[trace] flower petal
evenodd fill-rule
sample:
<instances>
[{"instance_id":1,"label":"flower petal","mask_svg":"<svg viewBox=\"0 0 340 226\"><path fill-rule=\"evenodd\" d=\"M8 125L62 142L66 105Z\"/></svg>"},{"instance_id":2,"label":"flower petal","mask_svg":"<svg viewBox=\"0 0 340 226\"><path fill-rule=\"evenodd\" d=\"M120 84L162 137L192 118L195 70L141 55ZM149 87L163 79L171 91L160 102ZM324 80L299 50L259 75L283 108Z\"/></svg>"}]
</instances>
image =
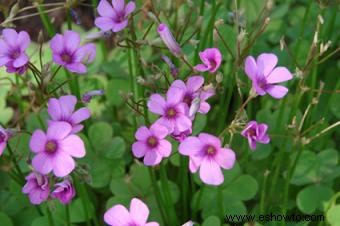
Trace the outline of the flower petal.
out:
<instances>
[{"instance_id":1,"label":"flower petal","mask_svg":"<svg viewBox=\"0 0 340 226\"><path fill-rule=\"evenodd\" d=\"M214 161L209 158L204 158L201 164L200 169L200 177L204 183L211 185L219 185L223 183L224 179L220 166Z\"/></svg>"},{"instance_id":2,"label":"flower petal","mask_svg":"<svg viewBox=\"0 0 340 226\"><path fill-rule=\"evenodd\" d=\"M25 31L20 31L18 34L18 39L17 41L20 45L20 49L22 52L25 51L28 46L29 46L30 42L30 38L27 32Z\"/></svg>"},{"instance_id":3,"label":"flower petal","mask_svg":"<svg viewBox=\"0 0 340 226\"><path fill-rule=\"evenodd\" d=\"M221 142L219 138L210 134L204 133L200 133L199 136L198 136L202 143L212 145L216 147L214 148L220 148L221 146Z\"/></svg>"},{"instance_id":4,"label":"flower petal","mask_svg":"<svg viewBox=\"0 0 340 226\"><path fill-rule=\"evenodd\" d=\"M166 136L170 134L169 133L167 128L159 124L153 123L155 124L152 124L150 128L150 132L156 137L160 139L162 139L166 137Z\"/></svg>"},{"instance_id":5,"label":"flower petal","mask_svg":"<svg viewBox=\"0 0 340 226\"><path fill-rule=\"evenodd\" d=\"M234 165L236 159L236 155L235 154L231 149L225 148L221 148L217 153L215 157L216 162L223 168L226 169L231 169Z\"/></svg>"},{"instance_id":6,"label":"flower petal","mask_svg":"<svg viewBox=\"0 0 340 226\"><path fill-rule=\"evenodd\" d=\"M75 96L71 95L64 95L66 96L61 96L59 99L60 107L62 114L62 116L65 118L70 118L75 108L75 106L77 102L77 98Z\"/></svg>"},{"instance_id":7,"label":"flower petal","mask_svg":"<svg viewBox=\"0 0 340 226\"><path fill-rule=\"evenodd\" d=\"M73 113L70 119L72 123L77 124L78 124L83 121L89 118L90 118L91 114L89 109L86 107L84 107L79 109Z\"/></svg>"},{"instance_id":8,"label":"flower petal","mask_svg":"<svg viewBox=\"0 0 340 226\"><path fill-rule=\"evenodd\" d=\"M32 165L35 170L44 175L45 175L51 172L53 167L53 162L51 156L43 152L41 152L34 156L34 157L32 160Z\"/></svg>"},{"instance_id":9,"label":"flower petal","mask_svg":"<svg viewBox=\"0 0 340 226\"><path fill-rule=\"evenodd\" d=\"M20 57L19 57L13 61L13 66L17 68L20 67L24 66L29 60L26 54L21 54Z\"/></svg>"},{"instance_id":10,"label":"flower petal","mask_svg":"<svg viewBox=\"0 0 340 226\"><path fill-rule=\"evenodd\" d=\"M144 158L144 164L147 166L153 166L157 165L161 162L162 158L162 155L156 151L150 150L146 152Z\"/></svg>"},{"instance_id":11,"label":"flower petal","mask_svg":"<svg viewBox=\"0 0 340 226\"><path fill-rule=\"evenodd\" d=\"M69 135L72 129L71 125L69 123L63 122L51 122L47 130L47 138L50 139L62 140L63 139L68 135Z\"/></svg>"},{"instance_id":12,"label":"flower petal","mask_svg":"<svg viewBox=\"0 0 340 226\"><path fill-rule=\"evenodd\" d=\"M183 155L192 156L196 154L201 150L203 146L201 140L198 138L193 136L189 136L191 137L187 137L184 141L183 140L180 144L178 149L181 154Z\"/></svg>"},{"instance_id":13,"label":"flower petal","mask_svg":"<svg viewBox=\"0 0 340 226\"><path fill-rule=\"evenodd\" d=\"M112 31L114 32L118 32L122 30L126 27L127 27L128 23L128 20L125 20L119 23L113 23L113 26Z\"/></svg>"},{"instance_id":14,"label":"flower petal","mask_svg":"<svg viewBox=\"0 0 340 226\"><path fill-rule=\"evenodd\" d=\"M210 69L204 64L199 64L194 67L194 68L196 71L203 72L207 71Z\"/></svg>"},{"instance_id":15,"label":"flower petal","mask_svg":"<svg viewBox=\"0 0 340 226\"><path fill-rule=\"evenodd\" d=\"M178 117L175 122L176 124L176 129L180 132L186 131L187 130L191 128L192 126L192 122L187 116L183 115L182 115Z\"/></svg>"},{"instance_id":16,"label":"flower petal","mask_svg":"<svg viewBox=\"0 0 340 226\"><path fill-rule=\"evenodd\" d=\"M104 222L112 226L125 226L129 224L131 219L130 215L127 209L122 205L119 204L114 206L107 211L106 211L104 215Z\"/></svg>"},{"instance_id":17,"label":"flower petal","mask_svg":"<svg viewBox=\"0 0 340 226\"><path fill-rule=\"evenodd\" d=\"M71 63L73 64L68 64L64 66L70 71L76 73L83 74L87 72L87 69L85 65L81 63Z\"/></svg>"},{"instance_id":18,"label":"flower petal","mask_svg":"<svg viewBox=\"0 0 340 226\"><path fill-rule=\"evenodd\" d=\"M76 135L70 135L68 136L60 142L60 148L65 152L70 155L74 157L81 158L85 156L86 152L85 148L84 143L81 138Z\"/></svg>"},{"instance_id":19,"label":"flower petal","mask_svg":"<svg viewBox=\"0 0 340 226\"><path fill-rule=\"evenodd\" d=\"M134 11L136 6L135 3L136 2L130 1L125 7L125 17L126 17Z\"/></svg>"},{"instance_id":20,"label":"flower petal","mask_svg":"<svg viewBox=\"0 0 340 226\"><path fill-rule=\"evenodd\" d=\"M261 72L266 77L272 71L276 65L278 61L277 57L275 54L269 53L264 53L260 55L259 55L257 59L257 65L260 73Z\"/></svg>"},{"instance_id":21,"label":"flower petal","mask_svg":"<svg viewBox=\"0 0 340 226\"><path fill-rule=\"evenodd\" d=\"M119 12L123 11L125 6L125 1L123 0L112 0L112 3L114 11Z\"/></svg>"},{"instance_id":22,"label":"flower petal","mask_svg":"<svg viewBox=\"0 0 340 226\"><path fill-rule=\"evenodd\" d=\"M143 126L139 128L138 129L135 134L135 138L140 141L145 141L151 134L149 130L146 126Z\"/></svg>"},{"instance_id":23,"label":"flower petal","mask_svg":"<svg viewBox=\"0 0 340 226\"><path fill-rule=\"evenodd\" d=\"M50 42L50 46L52 50L53 53L60 54L64 49L64 44L62 43L64 43L63 39L64 39L62 35L60 34L56 34L51 40Z\"/></svg>"},{"instance_id":24,"label":"flower petal","mask_svg":"<svg viewBox=\"0 0 340 226\"><path fill-rule=\"evenodd\" d=\"M254 58L252 56L248 56L245 61L245 72L248 77L252 80L255 80L256 79L256 75L258 71L257 65Z\"/></svg>"},{"instance_id":25,"label":"flower petal","mask_svg":"<svg viewBox=\"0 0 340 226\"><path fill-rule=\"evenodd\" d=\"M181 102L183 98L184 92L183 90L176 87L171 86L167 92L167 103L172 104L176 104Z\"/></svg>"},{"instance_id":26,"label":"flower petal","mask_svg":"<svg viewBox=\"0 0 340 226\"><path fill-rule=\"evenodd\" d=\"M268 93L273 97L277 99L283 98L288 92L288 88L285 87L280 85L271 85L270 87L266 89L267 94Z\"/></svg>"},{"instance_id":27,"label":"flower petal","mask_svg":"<svg viewBox=\"0 0 340 226\"><path fill-rule=\"evenodd\" d=\"M164 108L166 103L164 99L161 95L157 94L152 94L147 104L148 107L151 112L159 115L163 115L164 111Z\"/></svg>"},{"instance_id":28,"label":"flower petal","mask_svg":"<svg viewBox=\"0 0 340 226\"><path fill-rule=\"evenodd\" d=\"M75 167L75 163L72 157L68 154L62 151L56 153L53 159L53 172L55 176L60 177L64 177L68 175L72 172Z\"/></svg>"},{"instance_id":29,"label":"flower petal","mask_svg":"<svg viewBox=\"0 0 340 226\"><path fill-rule=\"evenodd\" d=\"M7 28L2 31L3 40L4 39L6 43L12 47L16 47L17 43L18 36L17 32L13 29L9 28Z\"/></svg>"},{"instance_id":30,"label":"flower petal","mask_svg":"<svg viewBox=\"0 0 340 226\"><path fill-rule=\"evenodd\" d=\"M133 143L132 147L132 151L134 155L136 158L140 158L143 157L148 150L148 149L145 143L143 142L138 141L134 143Z\"/></svg>"},{"instance_id":31,"label":"flower petal","mask_svg":"<svg viewBox=\"0 0 340 226\"><path fill-rule=\"evenodd\" d=\"M133 198L130 204L130 215L134 222L140 225L144 225L146 222L149 215L149 210L147 206L140 200L136 198Z\"/></svg>"},{"instance_id":32,"label":"flower petal","mask_svg":"<svg viewBox=\"0 0 340 226\"><path fill-rule=\"evenodd\" d=\"M112 29L114 25L114 24L111 18L107 17L99 17L95 19L95 25L103 31L108 31Z\"/></svg>"},{"instance_id":33,"label":"flower petal","mask_svg":"<svg viewBox=\"0 0 340 226\"><path fill-rule=\"evenodd\" d=\"M51 118L56 121L56 120L60 120L62 116L62 112L60 106L59 100L55 98L51 98L50 100L49 98L48 104L48 108L47 110Z\"/></svg>"},{"instance_id":34,"label":"flower petal","mask_svg":"<svg viewBox=\"0 0 340 226\"><path fill-rule=\"evenodd\" d=\"M114 11L112 6L109 2L105 0L101 0L97 8L98 12L100 16L111 17L114 15Z\"/></svg>"},{"instance_id":35,"label":"flower petal","mask_svg":"<svg viewBox=\"0 0 340 226\"><path fill-rule=\"evenodd\" d=\"M158 145L157 150L163 157L169 157L171 153L172 149L172 146L170 142L166 140L160 140Z\"/></svg>"},{"instance_id":36,"label":"flower petal","mask_svg":"<svg viewBox=\"0 0 340 226\"><path fill-rule=\"evenodd\" d=\"M283 67L276 67L267 77L267 79L266 79L269 84L273 84L282 82L290 80L293 78L292 74L289 72L287 68Z\"/></svg>"},{"instance_id":37,"label":"flower petal","mask_svg":"<svg viewBox=\"0 0 340 226\"><path fill-rule=\"evenodd\" d=\"M194 156L190 156L189 161L189 169L192 173L196 173L200 166L202 161L202 158Z\"/></svg>"},{"instance_id":38,"label":"flower petal","mask_svg":"<svg viewBox=\"0 0 340 226\"><path fill-rule=\"evenodd\" d=\"M191 76L188 80L186 84L187 84L187 87L189 90L194 92L200 89L202 86L204 82L204 78L201 76Z\"/></svg>"},{"instance_id":39,"label":"flower petal","mask_svg":"<svg viewBox=\"0 0 340 226\"><path fill-rule=\"evenodd\" d=\"M47 142L46 134L41 130L35 130L31 137L29 145L31 150L35 153L42 152L45 150L46 140Z\"/></svg>"},{"instance_id":40,"label":"flower petal","mask_svg":"<svg viewBox=\"0 0 340 226\"><path fill-rule=\"evenodd\" d=\"M76 62L80 62L85 63L85 64L90 63L95 59L96 53L96 47L93 43L89 43L82 46L76 51L75 56L75 60Z\"/></svg>"},{"instance_id":41,"label":"flower petal","mask_svg":"<svg viewBox=\"0 0 340 226\"><path fill-rule=\"evenodd\" d=\"M64 32L64 37L63 42L64 40L64 46L68 51L70 53L74 53L78 48L80 44L80 36L77 32L69 30L68 30Z\"/></svg>"},{"instance_id":42,"label":"flower petal","mask_svg":"<svg viewBox=\"0 0 340 226\"><path fill-rule=\"evenodd\" d=\"M162 117L158 119L155 123L155 124L159 124L167 128L168 129L168 133L170 134L174 131L175 127L175 122L173 120L169 120L164 117Z\"/></svg>"}]
</instances>

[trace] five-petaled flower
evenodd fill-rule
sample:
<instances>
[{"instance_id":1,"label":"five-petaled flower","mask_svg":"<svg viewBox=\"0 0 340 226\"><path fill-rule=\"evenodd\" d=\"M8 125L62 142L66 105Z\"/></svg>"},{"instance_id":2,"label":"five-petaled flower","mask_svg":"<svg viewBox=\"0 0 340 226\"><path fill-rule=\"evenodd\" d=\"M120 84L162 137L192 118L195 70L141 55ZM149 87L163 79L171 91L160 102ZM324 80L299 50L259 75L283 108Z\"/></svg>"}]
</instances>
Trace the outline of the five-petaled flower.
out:
<instances>
[{"instance_id":1,"label":"five-petaled flower","mask_svg":"<svg viewBox=\"0 0 340 226\"><path fill-rule=\"evenodd\" d=\"M168 135L168 129L165 127L155 123L149 129L145 126L140 127L136 132L135 136L137 140L132 146L132 150L135 157L139 158L144 157L144 164L148 166L153 166L159 164L164 157L168 157L171 152L171 143L164 138Z\"/></svg>"},{"instance_id":2,"label":"five-petaled flower","mask_svg":"<svg viewBox=\"0 0 340 226\"><path fill-rule=\"evenodd\" d=\"M49 181L47 176L39 174L38 172L32 172L24 179L26 179L26 183L22 189L23 194L28 194L31 203L35 205L38 205L48 199L49 194L50 190L49 185Z\"/></svg>"},{"instance_id":3,"label":"five-petaled flower","mask_svg":"<svg viewBox=\"0 0 340 226\"><path fill-rule=\"evenodd\" d=\"M147 221L149 214L149 210L145 203L144 203L140 200L134 197L131 201L129 210L125 207L124 206L119 204L114 206L108 210L106 212L104 216L104 220L108 225L113 226L159 226L159 223L155 222L151 222L147 223Z\"/></svg>"},{"instance_id":4,"label":"five-petaled flower","mask_svg":"<svg viewBox=\"0 0 340 226\"><path fill-rule=\"evenodd\" d=\"M28 66L29 59L25 51L30 43L30 37L26 31L21 31L18 33L13 29L7 28L2 31L2 37L0 40L0 67L5 65L8 73L14 73L23 74L26 70Z\"/></svg>"},{"instance_id":5,"label":"five-petaled flower","mask_svg":"<svg viewBox=\"0 0 340 226\"><path fill-rule=\"evenodd\" d=\"M101 0L97 8L100 17L96 18L95 21L95 25L101 29L103 31L107 31L111 30L114 32L118 32L124 29L128 24L128 17L135 9L135 3L132 1L125 5L125 1L123 0L112 0L112 5L106 0Z\"/></svg>"},{"instance_id":6,"label":"five-petaled flower","mask_svg":"<svg viewBox=\"0 0 340 226\"><path fill-rule=\"evenodd\" d=\"M80 42L81 40L79 34L76 32L68 30L69 31L65 31L63 35L57 34L53 37L50 43L50 46L52 50L53 56L53 61L57 64L63 66L68 70L72 72L79 73L86 73L87 71L85 64L89 63L93 61L96 55L96 48L94 44L90 43L80 46Z\"/></svg>"},{"instance_id":7,"label":"five-petaled flower","mask_svg":"<svg viewBox=\"0 0 340 226\"><path fill-rule=\"evenodd\" d=\"M75 162L72 157L80 158L85 156L85 147L83 142L80 137L71 133L72 129L71 124L64 122L55 122L50 124L47 130L46 134L40 129L36 130L32 135L29 145L32 152L36 153L32 161L33 168L41 174L45 175L53 171L54 175L58 177L64 177L68 175L72 172L75 167Z\"/></svg>"},{"instance_id":8,"label":"five-petaled flower","mask_svg":"<svg viewBox=\"0 0 340 226\"><path fill-rule=\"evenodd\" d=\"M277 99L283 98L287 94L288 90L286 87L279 85L274 84L290 80L294 77L292 75L287 68L283 67L275 67L277 63L278 59L277 59L276 55L269 53L264 53L259 55L256 61L252 56L248 56L245 61L245 72L252 81L252 87L256 93L262 96L267 93L273 97Z\"/></svg>"},{"instance_id":9,"label":"five-petaled flower","mask_svg":"<svg viewBox=\"0 0 340 226\"><path fill-rule=\"evenodd\" d=\"M270 139L268 135L267 134L268 125L263 123L262 124L258 123L255 121L250 121L246 126L244 130L241 133L242 136L248 139L248 142L251 149L254 150L256 149L256 143L262 143L266 144L270 142Z\"/></svg>"},{"instance_id":10,"label":"five-petaled flower","mask_svg":"<svg viewBox=\"0 0 340 226\"><path fill-rule=\"evenodd\" d=\"M195 173L199 169L200 177L204 183L211 185L219 185L223 183L224 177L222 172L221 167L225 169L230 169L233 167L236 157L234 152L230 149L221 147L221 142L219 138L209 134L205 133L200 133L198 137L192 136L188 137L180 144L179 148L179 152L183 155L190 156L189 166L190 172Z\"/></svg>"},{"instance_id":11,"label":"five-petaled flower","mask_svg":"<svg viewBox=\"0 0 340 226\"><path fill-rule=\"evenodd\" d=\"M147 104L150 111L161 116L155 123L159 123L169 129L169 133L175 132L173 131L181 132L185 131L191 128L192 124L191 120L188 116L188 108L185 103L182 102L184 94L183 90L176 87L170 87L167 92L167 96L166 101L161 95L157 94L152 94Z\"/></svg>"},{"instance_id":12,"label":"five-petaled flower","mask_svg":"<svg viewBox=\"0 0 340 226\"><path fill-rule=\"evenodd\" d=\"M194 67L195 70L202 72L209 71L210 73L214 73L217 71L221 64L222 60L222 56L218 48L208 48L203 51L199 53L200 59L202 60L203 64L199 64Z\"/></svg>"},{"instance_id":13,"label":"five-petaled flower","mask_svg":"<svg viewBox=\"0 0 340 226\"><path fill-rule=\"evenodd\" d=\"M48 103L48 112L51 118L51 120L49 120L49 124L56 122L61 121L69 123L72 127L72 129L71 133L76 133L82 130L83 126L80 123L85 120L89 118L91 114L88 108L87 107L83 107L75 111L75 107L77 102L77 98L75 96L71 95L65 95L67 96L62 96L58 99L54 98L51 98Z\"/></svg>"}]
</instances>

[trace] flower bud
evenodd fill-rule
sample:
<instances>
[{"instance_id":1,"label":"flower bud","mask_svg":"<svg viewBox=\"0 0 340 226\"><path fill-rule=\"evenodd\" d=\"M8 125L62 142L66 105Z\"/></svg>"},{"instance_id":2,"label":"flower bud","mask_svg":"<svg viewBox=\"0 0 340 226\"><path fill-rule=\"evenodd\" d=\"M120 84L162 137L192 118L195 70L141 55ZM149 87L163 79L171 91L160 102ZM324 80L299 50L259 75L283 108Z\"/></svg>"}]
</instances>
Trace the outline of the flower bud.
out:
<instances>
[{"instance_id":1,"label":"flower bud","mask_svg":"<svg viewBox=\"0 0 340 226\"><path fill-rule=\"evenodd\" d=\"M176 57L180 57L182 55L182 51L181 48L173 36L167 25L162 23L162 24L159 25L157 30L161 38L172 54L176 56Z\"/></svg>"},{"instance_id":2,"label":"flower bud","mask_svg":"<svg viewBox=\"0 0 340 226\"><path fill-rule=\"evenodd\" d=\"M87 103L89 103L94 96L100 96L104 95L104 90L91 90L93 91L89 91L84 94L83 94L82 98L82 102Z\"/></svg>"},{"instance_id":3,"label":"flower bud","mask_svg":"<svg viewBox=\"0 0 340 226\"><path fill-rule=\"evenodd\" d=\"M70 181L70 180L67 179L63 181L63 182L55 184L55 188L53 192L51 193L51 197L54 198L58 199L61 203L66 204L68 204L74 197L76 193L73 185Z\"/></svg>"}]
</instances>

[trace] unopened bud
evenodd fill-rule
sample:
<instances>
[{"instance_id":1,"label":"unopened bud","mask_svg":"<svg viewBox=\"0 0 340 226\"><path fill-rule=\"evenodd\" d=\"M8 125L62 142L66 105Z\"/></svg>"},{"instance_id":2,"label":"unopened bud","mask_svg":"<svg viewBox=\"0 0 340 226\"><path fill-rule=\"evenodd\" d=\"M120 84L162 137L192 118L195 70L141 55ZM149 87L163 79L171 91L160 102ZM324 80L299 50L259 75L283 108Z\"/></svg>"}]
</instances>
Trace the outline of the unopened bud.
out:
<instances>
[{"instance_id":1,"label":"unopened bud","mask_svg":"<svg viewBox=\"0 0 340 226\"><path fill-rule=\"evenodd\" d=\"M189 110L189 116L190 118L195 116L195 114L196 114L200 107L201 100L199 96L197 97L195 97L192 102Z\"/></svg>"},{"instance_id":2,"label":"unopened bud","mask_svg":"<svg viewBox=\"0 0 340 226\"><path fill-rule=\"evenodd\" d=\"M91 90L93 91L89 91L84 94L83 94L82 98L82 102L87 103L89 103L94 96L100 96L104 95L104 90Z\"/></svg>"},{"instance_id":3,"label":"unopened bud","mask_svg":"<svg viewBox=\"0 0 340 226\"><path fill-rule=\"evenodd\" d=\"M179 57L182 55L182 51L180 46L177 42L169 29L167 25L162 23L162 24L159 25L157 30L161 38L166 46L167 46L171 53L177 57Z\"/></svg>"}]
</instances>

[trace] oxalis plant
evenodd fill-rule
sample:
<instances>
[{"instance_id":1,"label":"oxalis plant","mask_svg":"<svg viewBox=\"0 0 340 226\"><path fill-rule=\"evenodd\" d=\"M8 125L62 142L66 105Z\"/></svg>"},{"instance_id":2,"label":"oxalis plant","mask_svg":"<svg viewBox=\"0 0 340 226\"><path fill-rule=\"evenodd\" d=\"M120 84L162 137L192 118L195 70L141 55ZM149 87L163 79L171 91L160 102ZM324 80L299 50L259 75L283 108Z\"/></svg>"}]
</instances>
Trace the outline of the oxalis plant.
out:
<instances>
[{"instance_id":1,"label":"oxalis plant","mask_svg":"<svg viewBox=\"0 0 340 226\"><path fill-rule=\"evenodd\" d=\"M93 1L32 1L28 4L23 1L8 5L1 2L2 14L0 44L0 177L0 226L97 226L101 225L122 226L158 226L283 225L340 225L340 170L339 161L340 113L339 46L340 24L337 1L307 1L239 0L231 1L149 0L145 1L103 0ZM41 23L39 35L17 23L30 20ZM85 10L89 14L91 29L84 31L85 18L79 15ZM62 25L57 25L58 17Z\"/></svg>"}]
</instances>

